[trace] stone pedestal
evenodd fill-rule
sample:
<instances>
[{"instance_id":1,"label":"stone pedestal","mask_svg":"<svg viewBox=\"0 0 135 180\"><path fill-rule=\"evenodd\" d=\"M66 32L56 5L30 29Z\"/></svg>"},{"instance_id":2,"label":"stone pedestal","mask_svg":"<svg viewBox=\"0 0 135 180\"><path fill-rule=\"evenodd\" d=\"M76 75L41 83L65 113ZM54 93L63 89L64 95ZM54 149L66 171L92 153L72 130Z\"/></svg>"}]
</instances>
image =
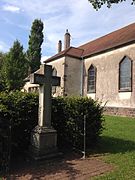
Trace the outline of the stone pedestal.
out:
<instances>
[{"instance_id":1,"label":"stone pedestal","mask_svg":"<svg viewBox=\"0 0 135 180\"><path fill-rule=\"evenodd\" d=\"M50 129L45 127L36 126L33 130L31 134L31 142L30 151L32 158L36 160L45 159L52 157L57 156L58 151L57 150L57 134L56 130L52 129L54 128Z\"/></svg>"}]
</instances>

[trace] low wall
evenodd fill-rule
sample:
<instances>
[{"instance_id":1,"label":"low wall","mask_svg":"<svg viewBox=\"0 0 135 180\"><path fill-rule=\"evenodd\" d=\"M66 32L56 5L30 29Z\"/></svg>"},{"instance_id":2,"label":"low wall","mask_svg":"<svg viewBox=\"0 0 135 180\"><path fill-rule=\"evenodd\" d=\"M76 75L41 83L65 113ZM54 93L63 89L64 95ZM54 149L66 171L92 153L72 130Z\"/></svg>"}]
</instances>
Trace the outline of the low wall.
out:
<instances>
[{"instance_id":1,"label":"low wall","mask_svg":"<svg viewBox=\"0 0 135 180\"><path fill-rule=\"evenodd\" d=\"M122 116L135 117L135 108L131 108L117 107L105 107L104 109L104 113L105 115L109 115Z\"/></svg>"}]
</instances>

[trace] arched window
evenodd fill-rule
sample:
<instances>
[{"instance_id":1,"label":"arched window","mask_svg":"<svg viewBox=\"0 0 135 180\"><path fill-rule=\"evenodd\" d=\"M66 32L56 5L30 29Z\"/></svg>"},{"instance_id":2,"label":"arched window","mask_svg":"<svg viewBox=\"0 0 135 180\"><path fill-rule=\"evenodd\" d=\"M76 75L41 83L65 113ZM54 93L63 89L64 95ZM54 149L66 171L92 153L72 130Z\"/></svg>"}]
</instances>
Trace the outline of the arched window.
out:
<instances>
[{"instance_id":1,"label":"arched window","mask_svg":"<svg viewBox=\"0 0 135 180\"><path fill-rule=\"evenodd\" d=\"M96 91L96 66L95 68L92 64L88 70L88 78L87 89L88 93L95 93Z\"/></svg>"},{"instance_id":2,"label":"arched window","mask_svg":"<svg viewBox=\"0 0 135 180\"><path fill-rule=\"evenodd\" d=\"M124 57L122 61L120 62L119 67L119 90L122 91L131 91L132 82L131 84L132 78L132 62L128 57Z\"/></svg>"},{"instance_id":3,"label":"arched window","mask_svg":"<svg viewBox=\"0 0 135 180\"><path fill-rule=\"evenodd\" d=\"M52 69L52 76L57 76L57 71L55 67ZM52 94L55 94L56 92L56 86L53 86L52 89Z\"/></svg>"}]
</instances>

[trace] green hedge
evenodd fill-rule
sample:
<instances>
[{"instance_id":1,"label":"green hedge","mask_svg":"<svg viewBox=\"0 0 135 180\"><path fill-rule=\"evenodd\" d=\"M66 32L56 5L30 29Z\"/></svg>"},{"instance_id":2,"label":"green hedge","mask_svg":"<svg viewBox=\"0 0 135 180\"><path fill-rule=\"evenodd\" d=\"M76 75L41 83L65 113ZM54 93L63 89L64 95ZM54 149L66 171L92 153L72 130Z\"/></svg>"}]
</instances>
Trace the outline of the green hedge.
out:
<instances>
[{"instance_id":1,"label":"green hedge","mask_svg":"<svg viewBox=\"0 0 135 180\"><path fill-rule=\"evenodd\" d=\"M32 129L36 126L38 117L38 95L30 93L29 94L18 91L16 92L4 93L0 93L0 108L1 106L0 115L0 124L5 125L5 123L7 127L7 123L8 121L11 125L11 131L12 149L13 151L24 150L28 147L30 138L30 133Z\"/></svg>"},{"instance_id":2,"label":"green hedge","mask_svg":"<svg viewBox=\"0 0 135 180\"><path fill-rule=\"evenodd\" d=\"M52 123L53 127L57 130L58 136L58 146L62 147L75 147L81 149L83 148L83 143L84 123L84 115L86 115L86 146L89 147L97 142L98 138L102 131L104 118L103 117L103 109L98 102L93 100L89 98L79 97L68 97L62 98L64 97L53 98L52 115Z\"/></svg>"},{"instance_id":3,"label":"green hedge","mask_svg":"<svg viewBox=\"0 0 135 180\"><path fill-rule=\"evenodd\" d=\"M79 97L59 97L52 99L52 126L57 130L58 138L58 145L60 148L65 147L76 147L81 149L83 145L83 125L84 115L86 115L86 144L89 148L91 144L96 143L102 131L103 117L102 113L103 109L98 102L94 101L91 99ZM17 91L18 92L10 92L9 94L5 93L0 93L0 124L5 125L9 119L12 126L11 134L12 146L12 150L19 149L24 150L28 149L30 141L30 133L33 128L37 125L38 117L38 95L33 93L25 93Z\"/></svg>"}]
</instances>

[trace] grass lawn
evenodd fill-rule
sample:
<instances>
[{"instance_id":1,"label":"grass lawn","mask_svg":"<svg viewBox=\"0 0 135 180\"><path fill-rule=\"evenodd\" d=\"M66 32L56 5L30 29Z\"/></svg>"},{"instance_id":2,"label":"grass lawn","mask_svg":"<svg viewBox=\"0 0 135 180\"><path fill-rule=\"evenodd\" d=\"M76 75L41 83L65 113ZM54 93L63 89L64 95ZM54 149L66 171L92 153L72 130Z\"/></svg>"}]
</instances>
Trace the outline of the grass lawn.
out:
<instances>
[{"instance_id":1,"label":"grass lawn","mask_svg":"<svg viewBox=\"0 0 135 180\"><path fill-rule=\"evenodd\" d=\"M103 176L100 176L93 179L96 180L135 180L135 118L129 118L106 116L105 119L105 128L102 135L102 138L98 147L96 151L96 152L104 156L101 156L104 161L113 165L114 166L114 170L112 172L108 173Z\"/></svg>"}]
</instances>

